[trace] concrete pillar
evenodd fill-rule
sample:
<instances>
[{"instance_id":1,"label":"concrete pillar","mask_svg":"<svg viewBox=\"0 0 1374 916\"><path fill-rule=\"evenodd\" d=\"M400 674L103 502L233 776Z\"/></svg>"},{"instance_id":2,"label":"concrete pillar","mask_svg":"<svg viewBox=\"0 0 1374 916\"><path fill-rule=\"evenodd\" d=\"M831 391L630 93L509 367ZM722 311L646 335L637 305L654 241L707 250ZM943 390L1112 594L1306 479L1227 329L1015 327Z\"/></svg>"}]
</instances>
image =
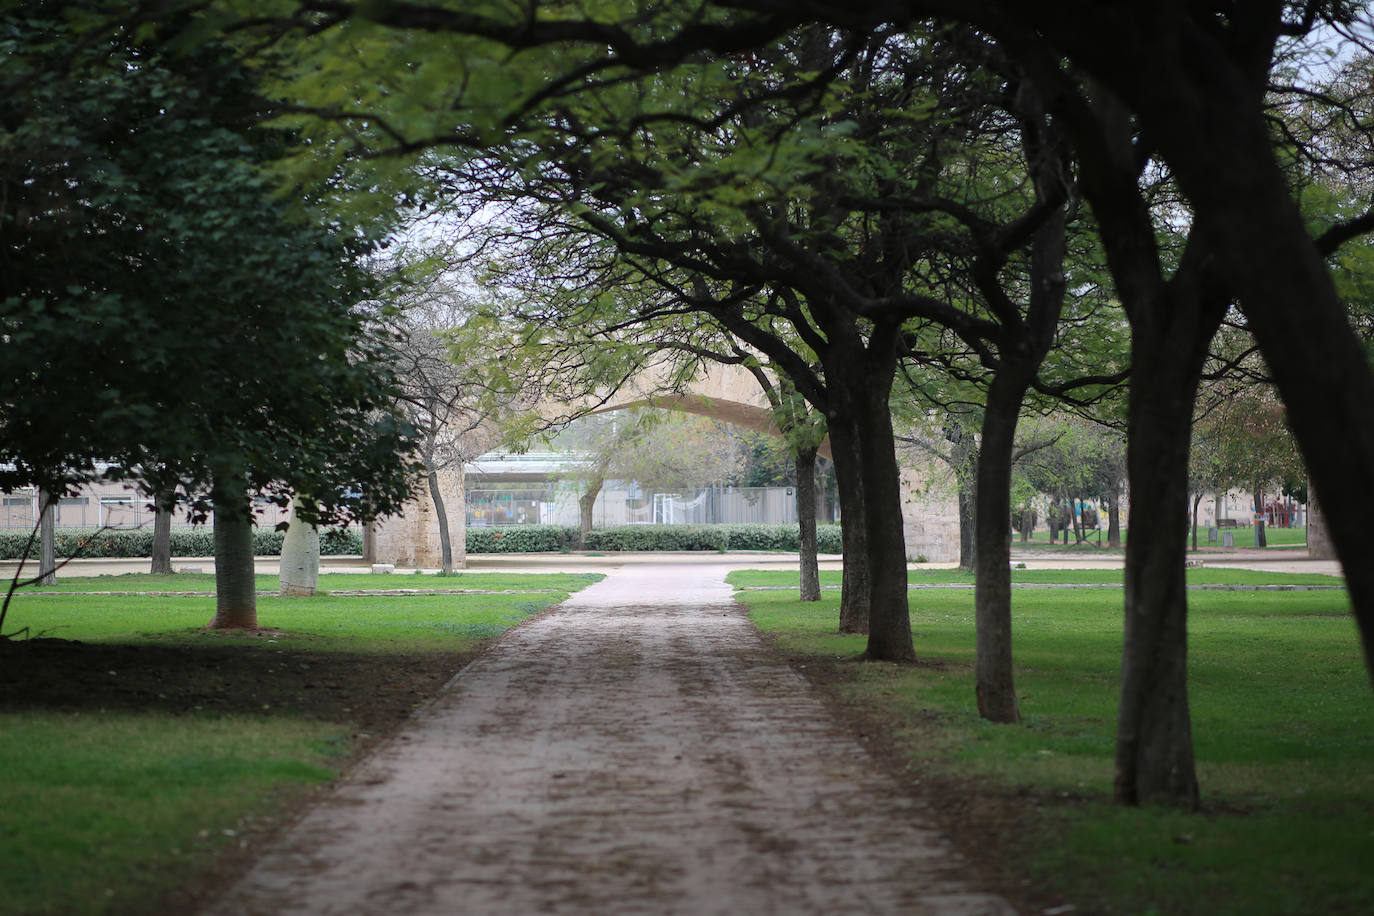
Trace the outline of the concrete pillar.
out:
<instances>
[{"instance_id":1,"label":"concrete pillar","mask_svg":"<svg viewBox=\"0 0 1374 916\"><path fill-rule=\"evenodd\" d=\"M952 476L943 465L938 465L932 460L927 466L919 468L903 467L901 471L902 509L906 554L909 560L915 560L919 556L930 562L959 562L959 527L957 493Z\"/></svg>"}]
</instances>

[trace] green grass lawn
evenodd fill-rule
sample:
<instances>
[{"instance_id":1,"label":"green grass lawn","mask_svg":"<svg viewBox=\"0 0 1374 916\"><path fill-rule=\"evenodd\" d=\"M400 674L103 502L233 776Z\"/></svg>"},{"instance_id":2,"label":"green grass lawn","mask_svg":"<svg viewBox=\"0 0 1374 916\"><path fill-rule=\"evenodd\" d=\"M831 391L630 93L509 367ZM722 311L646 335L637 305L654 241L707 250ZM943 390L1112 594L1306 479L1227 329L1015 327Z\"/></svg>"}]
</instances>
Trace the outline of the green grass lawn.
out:
<instances>
[{"instance_id":1,"label":"green grass lawn","mask_svg":"<svg viewBox=\"0 0 1374 916\"><path fill-rule=\"evenodd\" d=\"M1344 578L1316 573L1293 573L1204 567L1186 570L1189 585L1237 585L1241 586L1280 585L1343 585ZM1124 572L1120 569L1011 569L1012 583L1080 585L1122 585ZM727 581L738 587L799 587L798 572L783 570L738 570L728 574ZM934 585L973 585L974 575L955 569L915 569L908 572L911 586ZM841 584L842 572L838 570L822 570L819 575L822 585L837 586Z\"/></svg>"},{"instance_id":2,"label":"green grass lawn","mask_svg":"<svg viewBox=\"0 0 1374 916\"><path fill-rule=\"evenodd\" d=\"M481 641L498 634L534 612L560 600L568 593L551 591L535 594L322 597L308 598L260 597L257 603L260 626L284 632L273 640L276 648L299 648L319 652L378 652L423 651L441 642L445 651L471 651ZM21 594L12 601L6 623L7 635L27 627L29 635L94 642L123 642L144 639L188 645L203 643L207 636L199 630L215 615L214 597L181 597ZM241 642L247 652L266 644L260 639ZM236 637L209 634L210 638L231 639Z\"/></svg>"},{"instance_id":3,"label":"green grass lawn","mask_svg":"<svg viewBox=\"0 0 1374 916\"><path fill-rule=\"evenodd\" d=\"M325 592L337 590L432 589L457 590L545 590L562 591L575 590L602 578L600 573L499 573L458 571L446 576L437 574L322 574L319 578L319 589ZM214 574L179 573L170 575L152 575L144 573L109 574L96 576L65 576L59 572L57 585L47 587L29 586L26 590L65 592L117 591L122 592L157 591L196 591L212 593L216 590ZM275 575L258 575L255 582L259 591L279 591L279 578Z\"/></svg>"},{"instance_id":4,"label":"green grass lawn","mask_svg":"<svg viewBox=\"0 0 1374 916\"><path fill-rule=\"evenodd\" d=\"M0 881L0 911L18 914L70 914L152 911L150 901L202 869L255 819L268 820L272 807L311 785L333 779L342 739L337 725L261 716L208 717L153 713L137 714L25 712L0 714Z\"/></svg>"},{"instance_id":5,"label":"green grass lawn","mask_svg":"<svg viewBox=\"0 0 1374 916\"><path fill-rule=\"evenodd\" d=\"M1012 549L1049 549L1085 552L1090 551L1107 551L1105 528L1100 533L1096 530L1090 531L1084 543L1064 545L1062 533L1054 544L1049 543L1049 530L1041 529L1032 533L1029 542L1023 544L1019 534L1013 534ZM1300 548L1306 546L1306 527L1283 528L1266 526L1266 544L1272 548ZM1234 533L1234 547L1239 548L1254 548L1254 530L1252 526L1227 529ZM1220 532L1216 543L1208 543L1206 527L1199 525L1198 534L1199 547L1218 546L1222 543ZM1128 539L1128 529L1122 529L1121 536L1123 547ZM1191 530L1188 538L1191 543Z\"/></svg>"},{"instance_id":6,"label":"green grass lawn","mask_svg":"<svg viewBox=\"0 0 1374 916\"><path fill-rule=\"evenodd\" d=\"M805 605L787 592L741 592L757 624L792 651L829 658L842 674L835 690L893 727L913 764L912 777L972 781L1024 806L1009 871L1028 873L1082 913L1236 914L1374 913L1374 706L1345 592L1190 592L1190 694L1197 759L1206 813L1194 816L1162 809L1124 810L1110 803L1121 636L1121 596L1116 590L1016 590L1013 599L1017 687L1025 722L1017 727L981 722L974 709L972 592L932 589L911 594L913 630L921 666L854 663L864 638L836 635L838 596Z\"/></svg>"},{"instance_id":7,"label":"green grass lawn","mask_svg":"<svg viewBox=\"0 0 1374 916\"><path fill-rule=\"evenodd\" d=\"M266 828L289 813L313 786L331 779L370 742L378 728L389 728L454 673L467 657L500 633L601 576L508 576L472 587L520 585L565 589L535 594L380 597L260 598L259 621L282 634L257 637L200 632L214 612L214 598L45 594L25 589L14 598L4 630L81 641L79 646L47 641L0 648L0 913L69 914L178 910L164 898L243 843L247 853ZM141 587L167 591L167 583L143 576ZM61 671L48 671L44 653L64 662ZM456 585L455 579L426 577L425 585ZM409 576L390 578L398 585L409 584Z\"/></svg>"}]
</instances>

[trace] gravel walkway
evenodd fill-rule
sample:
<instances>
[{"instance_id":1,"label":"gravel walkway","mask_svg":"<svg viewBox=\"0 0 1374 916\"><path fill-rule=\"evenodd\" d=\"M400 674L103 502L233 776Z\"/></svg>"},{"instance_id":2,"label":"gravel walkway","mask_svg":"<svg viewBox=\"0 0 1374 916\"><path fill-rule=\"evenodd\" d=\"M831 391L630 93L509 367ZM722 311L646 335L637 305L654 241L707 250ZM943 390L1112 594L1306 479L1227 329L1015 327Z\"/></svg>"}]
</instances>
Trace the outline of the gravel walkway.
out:
<instances>
[{"instance_id":1,"label":"gravel walkway","mask_svg":"<svg viewBox=\"0 0 1374 916\"><path fill-rule=\"evenodd\" d=\"M511 632L451 683L437 700L289 831L209 914L945 914L965 916L1012 913L1002 898L975 892L960 881L960 859L923 823L921 808L872 765L859 742L834 724L825 706L753 629L723 582L724 568L663 565L626 566L546 614Z\"/></svg>"}]
</instances>

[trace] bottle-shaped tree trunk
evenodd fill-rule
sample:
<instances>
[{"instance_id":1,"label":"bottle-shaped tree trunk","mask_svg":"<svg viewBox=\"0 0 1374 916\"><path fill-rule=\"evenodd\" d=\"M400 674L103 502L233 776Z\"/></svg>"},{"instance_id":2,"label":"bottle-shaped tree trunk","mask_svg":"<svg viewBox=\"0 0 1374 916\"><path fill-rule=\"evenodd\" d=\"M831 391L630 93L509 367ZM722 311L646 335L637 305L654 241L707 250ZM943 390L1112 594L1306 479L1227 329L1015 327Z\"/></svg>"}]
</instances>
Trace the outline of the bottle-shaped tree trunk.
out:
<instances>
[{"instance_id":1,"label":"bottle-shaped tree trunk","mask_svg":"<svg viewBox=\"0 0 1374 916\"><path fill-rule=\"evenodd\" d=\"M317 527L300 518L298 514L298 499L292 498L280 556L279 571L280 590L283 595L303 597L314 596L318 589L320 558L320 539Z\"/></svg>"}]
</instances>

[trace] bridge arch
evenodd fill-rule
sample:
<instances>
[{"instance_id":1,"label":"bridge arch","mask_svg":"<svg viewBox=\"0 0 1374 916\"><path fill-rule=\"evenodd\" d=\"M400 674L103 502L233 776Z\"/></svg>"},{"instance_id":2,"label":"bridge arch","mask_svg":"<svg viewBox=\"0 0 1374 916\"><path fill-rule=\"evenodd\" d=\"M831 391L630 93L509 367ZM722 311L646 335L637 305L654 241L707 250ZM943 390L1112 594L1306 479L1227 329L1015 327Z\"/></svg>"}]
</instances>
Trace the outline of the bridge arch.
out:
<instances>
[{"instance_id":1,"label":"bridge arch","mask_svg":"<svg viewBox=\"0 0 1374 916\"><path fill-rule=\"evenodd\" d=\"M713 418L772 435L781 436L766 396L751 372L739 366L713 364L686 388L668 389L661 375L652 369L622 387L615 395L583 413L596 414L638 407L667 409ZM929 464L904 467L902 474L903 518L908 557L939 561L958 560L959 543L957 502L948 487L940 485L941 471ZM400 516L389 518L378 524L373 541L373 560L404 566L438 567L439 547L437 515L428 494L424 494ZM442 476L441 490L449 519L466 518L465 473L461 468ZM455 563L466 554L464 525L450 525ZM818 451L823 457L832 458L828 437Z\"/></svg>"}]
</instances>

